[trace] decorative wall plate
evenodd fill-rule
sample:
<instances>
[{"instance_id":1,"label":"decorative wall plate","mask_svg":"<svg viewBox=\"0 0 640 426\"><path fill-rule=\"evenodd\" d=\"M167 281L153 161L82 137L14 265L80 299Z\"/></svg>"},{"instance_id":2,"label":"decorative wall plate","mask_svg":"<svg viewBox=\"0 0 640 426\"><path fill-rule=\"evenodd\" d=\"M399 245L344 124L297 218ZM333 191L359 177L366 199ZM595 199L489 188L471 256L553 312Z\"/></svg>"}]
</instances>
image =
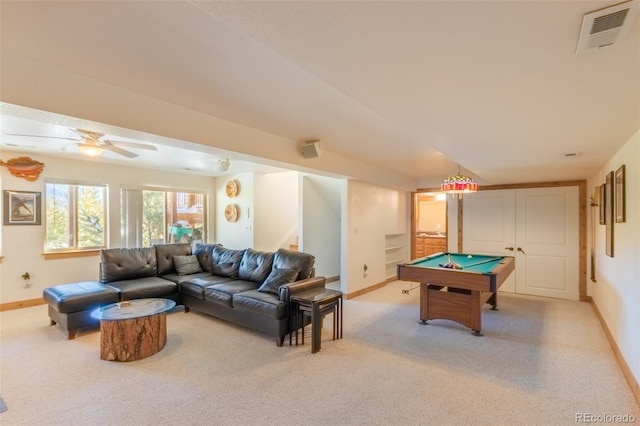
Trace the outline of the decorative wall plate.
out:
<instances>
[{"instance_id":1,"label":"decorative wall plate","mask_svg":"<svg viewBox=\"0 0 640 426\"><path fill-rule=\"evenodd\" d=\"M239 192L239 182L236 180L231 180L227 182L225 189L226 193L228 197L232 198L237 196Z\"/></svg>"},{"instance_id":2,"label":"decorative wall plate","mask_svg":"<svg viewBox=\"0 0 640 426\"><path fill-rule=\"evenodd\" d=\"M237 205L233 204L229 204L225 207L224 216L225 214L225 219L229 222L236 222L239 216L239 209Z\"/></svg>"},{"instance_id":3,"label":"decorative wall plate","mask_svg":"<svg viewBox=\"0 0 640 426\"><path fill-rule=\"evenodd\" d=\"M5 162L0 159L0 165L7 167L10 173L15 176L23 178L29 181L36 181L44 167L44 163L34 160L29 157L16 157Z\"/></svg>"}]
</instances>

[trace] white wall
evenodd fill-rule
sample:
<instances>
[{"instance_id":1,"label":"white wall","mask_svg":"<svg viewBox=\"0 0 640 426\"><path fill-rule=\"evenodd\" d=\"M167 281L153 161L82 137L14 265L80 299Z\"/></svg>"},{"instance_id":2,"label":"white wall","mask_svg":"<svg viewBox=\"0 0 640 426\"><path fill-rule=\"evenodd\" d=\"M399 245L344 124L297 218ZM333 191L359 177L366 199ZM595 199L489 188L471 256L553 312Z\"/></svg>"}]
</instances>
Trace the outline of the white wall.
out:
<instances>
[{"instance_id":1,"label":"white wall","mask_svg":"<svg viewBox=\"0 0 640 426\"><path fill-rule=\"evenodd\" d=\"M384 282L386 278L385 254L385 234L404 234L408 236L410 229L410 193L371 185L358 181L349 180L343 195L343 225L341 278L343 291L350 293ZM409 259L409 247L406 243L405 258ZM366 263L368 269L366 278L363 273L363 267Z\"/></svg>"},{"instance_id":2,"label":"white wall","mask_svg":"<svg viewBox=\"0 0 640 426\"><path fill-rule=\"evenodd\" d=\"M220 243L225 247L233 249L243 249L249 247L253 247L254 239L254 175L253 173L243 173L241 174L230 175L216 179L215 190L216 205L215 214L215 237L209 242ZM237 221L233 222L228 222L225 217L225 207L230 204L234 204L238 206L239 210L239 216ZM237 196L232 198L228 197L225 189L227 183L231 180L236 180L239 184L239 191ZM249 209L249 217L247 217L247 209Z\"/></svg>"},{"instance_id":3,"label":"white wall","mask_svg":"<svg viewBox=\"0 0 640 426\"><path fill-rule=\"evenodd\" d=\"M263 251L275 251L280 248L290 249L290 244L296 244L298 233L299 183L298 172L287 172L255 175L254 206L254 248Z\"/></svg>"},{"instance_id":4,"label":"white wall","mask_svg":"<svg viewBox=\"0 0 640 426\"><path fill-rule=\"evenodd\" d=\"M28 153L4 152L3 160L23 156L29 156L45 164L43 172L37 180L32 182L13 176L3 167L0 171L1 177L0 186L2 190L38 191L42 193L42 203L44 211L44 179L51 178L104 183L108 184L108 243L110 247L121 247L121 231L120 187L125 186L139 186L170 188L199 191L211 194L214 186L214 178L175 173L168 174L158 170L118 166L90 161L77 161ZM3 256L0 271L0 303L6 303L41 298L43 289L52 285L64 283L98 279L99 256L44 260L43 253L45 233L44 216L42 216L42 225L2 226L0 241L0 252ZM31 288L24 288L21 275L28 271L31 277ZM211 228L211 219L207 227Z\"/></svg>"},{"instance_id":5,"label":"white wall","mask_svg":"<svg viewBox=\"0 0 640 426\"><path fill-rule=\"evenodd\" d=\"M588 279L588 292L603 317L636 381L640 383L640 334L638 330L640 323L640 153L640 130L624 145L598 173L588 181L588 190L591 195L595 187L605 182L606 174L610 171L615 171L624 163L626 171L626 223L614 223L614 257L607 256L605 252L605 225L598 225L598 208L589 209L588 224L592 220L591 215L596 216L595 233L588 236L595 239L595 284Z\"/></svg>"},{"instance_id":6,"label":"white wall","mask_svg":"<svg viewBox=\"0 0 640 426\"><path fill-rule=\"evenodd\" d=\"M243 249L249 247L263 251L275 251L280 248L289 248L289 244L295 243L298 230L298 172L281 172L283 173L261 174L247 173L231 175L216 179L216 203L215 220L216 226L214 242L220 243L225 247L235 249ZM228 222L224 215L225 207L229 204L236 204L239 208L240 213L237 222ZM225 189L227 182L233 179L239 182L240 191L236 197L231 198L227 196Z\"/></svg>"},{"instance_id":7,"label":"white wall","mask_svg":"<svg viewBox=\"0 0 640 426\"><path fill-rule=\"evenodd\" d=\"M300 208L302 228L300 243L300 249L315 256L316 275L331 278L340 276L341 248L342 198L342 189L346 184L346 180L307 175L301 177L302 199Z\"/></svg>"}]
</instances>

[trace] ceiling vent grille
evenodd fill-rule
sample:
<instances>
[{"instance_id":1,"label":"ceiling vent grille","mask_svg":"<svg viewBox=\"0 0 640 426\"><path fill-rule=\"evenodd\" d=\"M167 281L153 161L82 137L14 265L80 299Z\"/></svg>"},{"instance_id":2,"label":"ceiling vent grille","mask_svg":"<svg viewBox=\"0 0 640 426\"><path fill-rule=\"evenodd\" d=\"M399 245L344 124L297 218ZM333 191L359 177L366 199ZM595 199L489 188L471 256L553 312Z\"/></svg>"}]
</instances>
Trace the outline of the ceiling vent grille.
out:
<instances>
[{"instance_id":1,"label":"ceiling vent grille","mask_svg":"<svg viewBox=\"0 0 640 426\"><path fill-rule=\"evenodd\" d=\"M624 39L631 28L638 12L640 4L637 0L633 0L584 15L579 39L576 54L583 52L590 49L608 47L612 45L616 42Z\"/></svg>"}]
</instances>

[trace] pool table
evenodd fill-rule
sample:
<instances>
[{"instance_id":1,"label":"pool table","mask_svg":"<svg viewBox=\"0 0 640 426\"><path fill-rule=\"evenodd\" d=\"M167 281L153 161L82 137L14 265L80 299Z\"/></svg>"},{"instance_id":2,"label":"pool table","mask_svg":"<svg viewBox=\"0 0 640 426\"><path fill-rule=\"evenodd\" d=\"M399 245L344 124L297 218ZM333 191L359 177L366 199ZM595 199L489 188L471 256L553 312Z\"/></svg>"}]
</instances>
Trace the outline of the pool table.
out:
<instances>
[{"instance_id":1,"label":"pool table","mask_svg":"<svg viewBox=\"0 0 640 426\"><path fill-rule=\"evenodd\" d=\"M492 310L497 310L497 291L515 268L514 257L442 252L399 265L397 269L398 280L420 282L420 319L424 325L430 319L447 319L455 321L471 329L474 335L481 336L482 322L481 309L484 303L492 304ZM452 263L457 268L452 268Z\"/></svg>"}]
</instances>

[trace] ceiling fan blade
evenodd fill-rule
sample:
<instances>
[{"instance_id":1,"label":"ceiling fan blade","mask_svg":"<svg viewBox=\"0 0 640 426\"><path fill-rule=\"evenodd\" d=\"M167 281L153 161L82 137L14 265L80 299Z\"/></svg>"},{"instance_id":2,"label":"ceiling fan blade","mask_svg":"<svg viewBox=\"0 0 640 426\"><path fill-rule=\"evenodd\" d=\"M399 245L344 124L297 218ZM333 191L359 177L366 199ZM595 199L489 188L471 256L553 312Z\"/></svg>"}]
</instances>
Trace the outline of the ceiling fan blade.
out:
<instances>
[{"instance_id":1,"label":"ceiling fan blade","mask_svg":"<svg viewBox=\"0 0 640 426\"><path fill-rule=\"evenodd\" d=\"M139 143L122 141L108 140L106 140L102 141L116 146L128 147L140 149L144 149L148 150L157 151L157 148L153 145Z\"/></svg>"},{"instance_id":2,"label":"ceiling fan blade","mask_svg":"<svg viewBox=\"0 0 640 426\"><path fill-rule=\"evenodd\" d=\"M17 134L7 133L6 135L12 136L31 137L37 138L58 139L69 140L78 142L82 140L82 139L71 138L65 137L51 136L39 135L21 134Z\"/></svg>"},{"instance_id":3,"label":"ceiling fan blade","mask_svg":"<svg viewBox=\"0 0 640 426\"><path fill-rule=\"evenodd\" d=\"M129 158L133 158L138 157L138 154L128 151L111 144L112 143L107 143L109 144L99 145L103 148L124 156Z\"/></svg>"},{"instance_id":4,"label":"ceiling fan blade","mask_svg":"<svg viewBox=\"0 0 640 426\"><path fill-rule=\"evenodd\" d=\"M76 128L69 128L83 138L83 140L98 140L102 137L105 135L102 133L89 130L82 129Z\"/></svg>"}]
</instances>

